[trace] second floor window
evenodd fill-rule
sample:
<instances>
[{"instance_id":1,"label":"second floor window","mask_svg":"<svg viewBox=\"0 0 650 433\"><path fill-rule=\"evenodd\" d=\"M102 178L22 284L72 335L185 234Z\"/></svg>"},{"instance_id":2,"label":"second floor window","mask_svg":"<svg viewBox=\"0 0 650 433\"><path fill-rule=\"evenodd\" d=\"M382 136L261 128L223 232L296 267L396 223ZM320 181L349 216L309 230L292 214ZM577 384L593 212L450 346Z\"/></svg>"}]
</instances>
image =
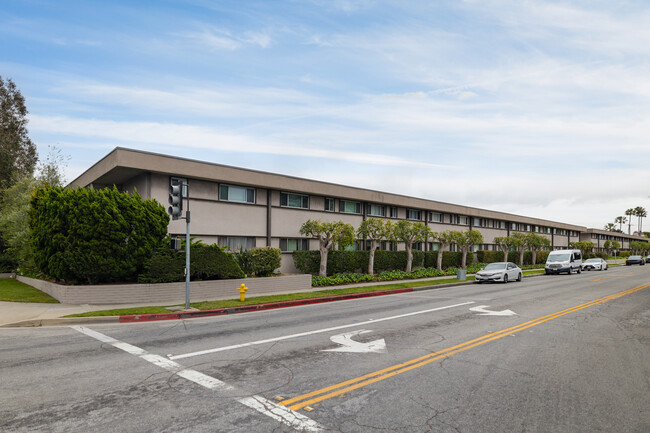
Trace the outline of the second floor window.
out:
<instances>
[{"instance_id":1,"label":"second floor window","mask_svg":"<svg viewBox=\"0 0 650 433\"><path fill-rule=\"evenodd\" d=\"M248 203L255 203L255 191L253 188L249 188L220 184L220 200L225 201Z\"/></svg>"},{"instance_id":2,"label":"second floor window","mask_svg":"<svg viewBox=\"0 0 650 433\"><path fill-rule=\"evenodd\" d=\"M385 207L382 205L373 204L369 204L368 207L368 215L373 216L384 217L385 215Z\"/></svg>"},{"instance_id":3,"label":"second floor window","mask_svg":"<svg viewBox=\"0 0 650 433\"><path fill-rule=\"evenodd\" d=\"M309 209L309 196L305 195L289 193L281 193L281 206L286 207L300 208Z\"/></svg>"},{"instance_id":4,"label":"second floor window","mask_svg":"<svg viewBox=\"0 0 650 433\"><path fill-rule=\"evenodd\" d=\"M333 212L335 209L335 203L333 198L325 198L325 210L331 212Z\"/></svg>"},{"instance_id":5,"label":"second floor window","mask_svg":"<svg viewBox=\"0 0 650 433\"><path fill-rule=\"evenodd\" d=\"M340 208L340 212L345 213L349 213L360 214L361 212L361 203L352 201L340 200L339 204Z\"/></svg>"},{"instance_id":6,"label":"second floor window","mask_svg":"<svg viewBox=\"0 0 650 433\"><path fill-rule=\"evenodd\" d=\"M411 209L407 209L407 219L412 220L421 220L421 211L419 210Z\"/></svg>"}]
</instances>

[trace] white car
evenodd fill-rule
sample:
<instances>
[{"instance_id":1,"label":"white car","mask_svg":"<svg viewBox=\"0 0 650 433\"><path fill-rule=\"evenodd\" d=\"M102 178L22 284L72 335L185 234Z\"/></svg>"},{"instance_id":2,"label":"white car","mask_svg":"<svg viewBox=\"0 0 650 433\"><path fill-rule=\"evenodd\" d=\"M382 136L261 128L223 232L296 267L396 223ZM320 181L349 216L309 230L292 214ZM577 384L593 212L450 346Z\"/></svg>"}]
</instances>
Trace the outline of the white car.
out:
<instances>
[{"instance_id":1,"label":"white car","mask_svg":"<svg viewBox=\"0 0 650 433\"><path fill-rule=\"evenodd\" d=\"M581 269L586 271L595 270L599 270L599 271L608 269L608 265L606 261L601 258L591 258L584 261L581 265Z\"/></svg>"},{"instance_id":2,"label":"white car","mask_svg":"<svg viewBox=\"0 0 650 433\"><path fill-rule=\"evenodd\" d=\"M511 262L495 262L487 265L481 270L475 274L475 282L479 284L485 282L501 282L506 283L509 281L521 281L523 274L521 269L515 264Z\"/></svg>"}]
</instances>

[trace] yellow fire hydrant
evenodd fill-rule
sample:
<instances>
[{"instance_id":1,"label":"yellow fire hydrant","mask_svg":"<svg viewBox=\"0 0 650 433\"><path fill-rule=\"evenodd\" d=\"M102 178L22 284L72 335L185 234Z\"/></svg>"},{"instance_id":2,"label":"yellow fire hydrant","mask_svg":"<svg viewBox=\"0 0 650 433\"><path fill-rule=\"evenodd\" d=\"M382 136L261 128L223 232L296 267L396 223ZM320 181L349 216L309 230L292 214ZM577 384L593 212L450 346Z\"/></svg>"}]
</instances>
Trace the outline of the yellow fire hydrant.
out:
<instances>
[{"instance_id":1,"label":"yellow fire hydrant","mask_svg":"<svg viewBox=\"0 0 650 433\"><path fill-rule=\"evenodd\" d=\"M241 284L239 289L238 290L240 294L240 301L245 301L245 292L249 289L244 285L246 284Z\"/></svg>"}]
</instances>

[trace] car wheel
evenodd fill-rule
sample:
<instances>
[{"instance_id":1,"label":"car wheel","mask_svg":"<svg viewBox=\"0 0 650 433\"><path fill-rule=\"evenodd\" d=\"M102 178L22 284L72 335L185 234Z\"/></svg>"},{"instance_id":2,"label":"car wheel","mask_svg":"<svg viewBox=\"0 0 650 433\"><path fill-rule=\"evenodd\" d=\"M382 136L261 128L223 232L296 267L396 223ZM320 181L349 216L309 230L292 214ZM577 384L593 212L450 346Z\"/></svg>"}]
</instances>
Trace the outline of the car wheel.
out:
<instances>
[{"instance_id":1,"label":"car wheel","mask_svg":"<svg viewBox=\"0 0 650 433\"><path fill-rule=\"evenodd\" d=\"M477 284L481 284L482 282L483 281L475 280L476 285Z\"/></svg>"},{"instance_id":2,"label":"car wheel","mask_svg":"<svg viewBox=\"0 0 650 433\"><path fill-rule=\"evenodd\" d=\"M517 280L519 282L523 281L522 280L522 273L519 273Z\"/></svg>"},{"instance_id":3,"label":"car wheel","mask_svg":"<svg viewBox=\"0 0 650 433\"><path fill-rule=\"evenodd\" d=\"M579 274L581 274L581 270L579 267L577 270L578 275Z\"/></svg>"},{"instance_id":4,"label":"car wheel","mask_svg":"<svg viewBox=\"0 0 650 433\"><path fill-rule=\"evenodd\" d=\"M503 280L504 284L508 283L508 276L506 273L503 278Z\"/></svg>"},{"instance_id":5,"label":"car wheel","mask_svg":"<svg viewBox=\"0 0 650 433\"><path fill-rule=\"evenodd\" d=\"M605 265L605 266L604 270L608 270L608 265Z\"/></svg>"}]
</instances>

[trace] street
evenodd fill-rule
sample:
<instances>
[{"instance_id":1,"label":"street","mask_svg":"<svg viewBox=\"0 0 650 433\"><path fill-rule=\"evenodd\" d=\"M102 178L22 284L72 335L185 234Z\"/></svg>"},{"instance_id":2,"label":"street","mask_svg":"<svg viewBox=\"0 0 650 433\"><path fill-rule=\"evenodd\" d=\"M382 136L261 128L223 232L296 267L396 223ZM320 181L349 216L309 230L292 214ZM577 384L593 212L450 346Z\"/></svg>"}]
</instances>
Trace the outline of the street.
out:
<instances>
[{"instance_id":1,"label":"street","mask_svg":"<svg viewBox=\"0 0 650 433\"><path fill-rule=\"evenodd\" d=\"M296 432L650 432L650 267L620 267L580 274L539 276L505 284L472 284L386 296L183 321L39 328L0 329L0 431L7 432Z\"/></svg>"}]
</instances>

